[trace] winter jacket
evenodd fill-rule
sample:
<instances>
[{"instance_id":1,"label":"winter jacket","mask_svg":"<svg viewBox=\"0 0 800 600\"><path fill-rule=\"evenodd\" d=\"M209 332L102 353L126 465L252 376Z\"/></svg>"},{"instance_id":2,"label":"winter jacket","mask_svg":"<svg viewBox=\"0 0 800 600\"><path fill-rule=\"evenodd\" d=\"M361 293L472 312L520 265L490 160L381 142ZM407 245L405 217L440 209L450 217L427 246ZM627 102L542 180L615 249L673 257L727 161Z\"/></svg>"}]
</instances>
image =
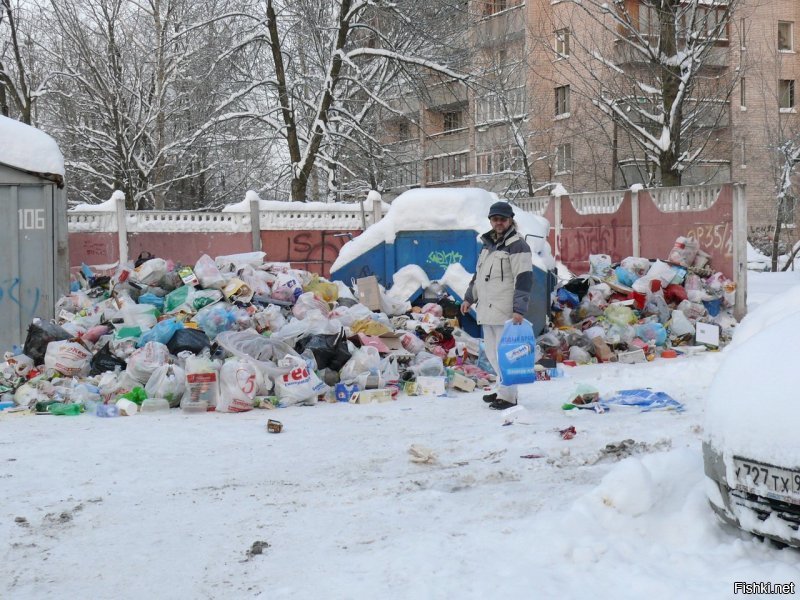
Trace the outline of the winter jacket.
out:
<instances>
[{"instance_id":1,"label":"winter jacket","mask_svg":"<svg viewBox=\"0 0 800 600\"><path fill-rule=\"evenodd\" d=\"M511 318L513 313L526 314L533 282L532 259L530 248L513 226L497 241L492 230L481 237L483 244L478 260L476 270L465 295L465 300L475 305L478 323L482 325L501 325Z\"/></svg>"}]
</instances>

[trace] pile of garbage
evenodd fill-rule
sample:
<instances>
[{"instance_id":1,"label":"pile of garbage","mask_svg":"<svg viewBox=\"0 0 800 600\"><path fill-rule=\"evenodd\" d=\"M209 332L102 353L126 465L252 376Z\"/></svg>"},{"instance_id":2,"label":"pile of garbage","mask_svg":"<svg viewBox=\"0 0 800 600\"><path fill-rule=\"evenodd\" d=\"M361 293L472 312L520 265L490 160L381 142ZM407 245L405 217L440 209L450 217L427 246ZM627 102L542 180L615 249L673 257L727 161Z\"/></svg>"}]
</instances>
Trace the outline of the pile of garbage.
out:
<instances>
[{"instance_id":1,"label":"pile of garbage","mask_svg":"<svg viewBox=\"0 0 800 600\"><path fill-rule=\"evenodd\" d=\"M204 254L194 265L182 265L144 253L135 261L101 276L84 265L75 276L70 293L58 300L52 323L36 319L30 324L24 346L6 354L0 366L0 406L49 414L90 414L112 416L163 411L180 406L186 412L240 412L258 408L313 404L322 400L360 403L390 400L399 394L446 394L455 389L470 391L495 379L479 341L458 328L458 305L447 296L414 307L387 294L373 276L354 289L284 263L266 262L263 251L212 258Z\"/></svg>"},{"instance_id":2,"label":"pile of garbage","mask_svg":"<svg viewBox=\"0 0 800 600\"><path fill-rule=\"evenodd\" d=\"M709 263L709 255L701 250L695 238L679 237L666 260L629 257L614 265L606 254L589 255L590 272L570 279L555 291L551 309L554 327L536 340L546 358L568 364L614 361L630 363L651 360L657 357L669 358L720 347L730 340L736 321L732 314L735 298L736 284L719 272L715 272Z\"/></svg>"}]
</instances>

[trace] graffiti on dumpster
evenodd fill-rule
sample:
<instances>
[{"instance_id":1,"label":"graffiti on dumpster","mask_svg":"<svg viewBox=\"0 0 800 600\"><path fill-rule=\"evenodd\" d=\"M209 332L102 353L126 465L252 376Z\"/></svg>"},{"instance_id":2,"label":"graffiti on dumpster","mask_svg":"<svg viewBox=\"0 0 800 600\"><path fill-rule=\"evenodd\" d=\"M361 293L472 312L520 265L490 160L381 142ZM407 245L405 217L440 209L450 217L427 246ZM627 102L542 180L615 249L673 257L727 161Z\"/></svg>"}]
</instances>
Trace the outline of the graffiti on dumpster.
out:
<instances>
[{"instance_id":1,"label":"graffiti on dumpster","mask_svg":"<svg viewBox=\"0 0 800 600\"><path fill-rule=\"evenodd\" d=\"M732 256L732 228L730 223L726 223L697 225L687 232L687 237L692 237L696 239L700 242L700 247L707 251L710 249L720 251L727 257Z\"/></svg>"},{"instance_id":2,"label":"graffiti on dumpster","mask_svg":"<svg viewBox=\"0 0 800 600\"><path fill-rule=\"evenodd\" d=\"M449 265L461 262L463 256L461 253L454 251L431 251L427 258L427 262L446 269Z\"/></svg>"},{"instance_id":3,"label":"graffiti on dumpster","mask_svg":"<svg viewBox=\"0 0 800 600\"><path fill-rule=\"evenodd\" d=\"M18 306L20 311L27 314L31 317L35 316L41 296L41 292L39 287L22 289L20 286L22 282L19 276L11 279L6 279L0 282L0 307L2 307L6 300ZM18 296L21 290L24 296L22 299Z\"/></svg>"}]
</instances>

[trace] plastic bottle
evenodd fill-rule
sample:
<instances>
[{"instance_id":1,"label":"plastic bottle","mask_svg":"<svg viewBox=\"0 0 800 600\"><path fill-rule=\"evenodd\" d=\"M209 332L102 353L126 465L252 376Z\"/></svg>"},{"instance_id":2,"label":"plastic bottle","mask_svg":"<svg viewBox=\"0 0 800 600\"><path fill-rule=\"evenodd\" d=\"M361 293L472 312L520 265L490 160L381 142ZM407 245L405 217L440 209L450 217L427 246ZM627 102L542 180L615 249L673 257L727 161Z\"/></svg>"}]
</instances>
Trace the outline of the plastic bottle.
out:
<instances>
[{"instance_id":1,"label":"plastic bottle","mask_svg":"<svg viewBox=\"0 0 800 600\"><path fill-rule=\"evenodd\" d=\"M46 400L35 402L35 412L40 413L48 412L48 407L51 405L60 403L57 400L50 399Z\"/></svg>"},{"instance_id":2,"label":"plastic bottle","mask_svg":"<svg viewBox=\"0 0 800 600\"><path fill-rule=\"evenodd\" d=\"M100 403L96 405L95 416L107 418L114 417L119 417L119 411L118 407L114 404L106 404Z\"/></svg>"},{"instance_id":3,"label":"plastic bottle","mask_svg":"<svg viewBox=\"0 0 800 600\"><path fill-rule=\"evenodd\" d=\"M47 412L54 415L64 416L69 415L69 416L78 415L81 413L81 405L73 403L52 403L47 408Z\"/></svg>"}]
</instances>

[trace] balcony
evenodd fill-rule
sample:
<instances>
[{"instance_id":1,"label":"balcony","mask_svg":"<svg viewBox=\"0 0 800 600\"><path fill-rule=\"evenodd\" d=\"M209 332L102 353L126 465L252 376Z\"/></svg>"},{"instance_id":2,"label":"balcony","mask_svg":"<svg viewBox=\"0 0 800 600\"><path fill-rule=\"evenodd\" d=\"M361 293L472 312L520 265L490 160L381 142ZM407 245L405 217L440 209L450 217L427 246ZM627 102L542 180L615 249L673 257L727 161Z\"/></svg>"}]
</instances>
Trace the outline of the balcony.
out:
<instances>
[{"instance_id":1,"label":"balcony","mask_svg":"<svg viewBox=\"0 0 800 600\"><path fill-rule=\"evenodd\" d=\"M634 49L628 44L620 40L615 40L612 59L616 65L646 65L649 61L647 56ZM703 61L703 65L708 68L721 69L728 68L730 64L729 52L730 50L729 46L723 45L713 46Z\"/></svg>"},{"instance_id":2,"label":"balcony","mask_svg":"<svg viewBox=\"0 0 800 600\"><path fill-rule=\"evenodd\" d=\"M525 6L519 6L481 19L476 26L476 45L483 48L506 44L524 37L526 28L525 14Z\"/></svg>"},{"instance_id":3,"label":"balcony","mask_svg":"<svg viewBox=\"0 0 800 600\"><path fill-rule=\"evenodd\" d=\"M469 131L466 127L456 130L427 136L425 140L425 156L429 157L446 154L452 154L469 150Z\"/></svg>"}]
</instances>

